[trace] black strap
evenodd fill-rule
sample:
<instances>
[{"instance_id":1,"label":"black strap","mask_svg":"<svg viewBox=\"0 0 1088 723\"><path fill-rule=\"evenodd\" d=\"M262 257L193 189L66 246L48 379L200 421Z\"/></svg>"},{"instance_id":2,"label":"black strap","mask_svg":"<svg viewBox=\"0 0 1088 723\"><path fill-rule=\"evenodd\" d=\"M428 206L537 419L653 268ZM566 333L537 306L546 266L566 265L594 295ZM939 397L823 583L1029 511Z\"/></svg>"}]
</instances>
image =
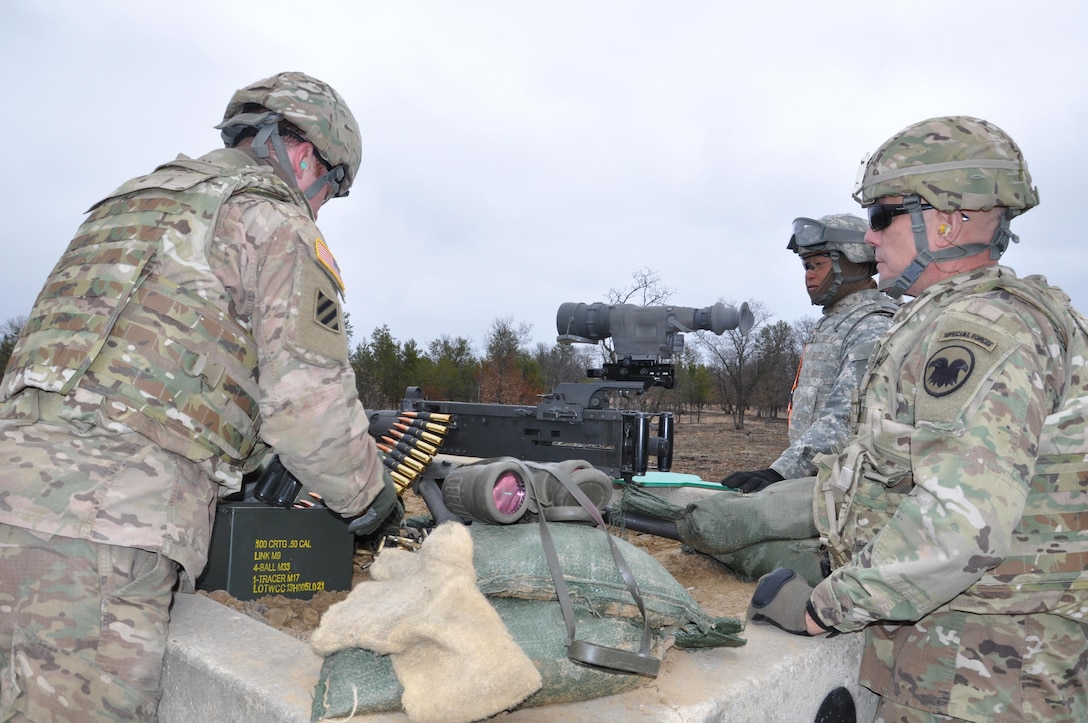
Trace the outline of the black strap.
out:
<instances>
[{"instance_id":1,"label":"black strap","mask_svg":"<svg viewBox=\"0 0 1088 723\"><path fill-rule=\"evenodd\" d=\"M630 673L653 677L658 674L661 660L650 655L652 633L644 602L633 574L616 545L599 510L573 481L568 473L553 465L540 465L507 458L522 468L532 494L536 495L534 477L528 468L544 470L556 477L580 504L606 536L614 562L644 620L643 633L639 653L599 645L576 639L576 625L572 603L543 509L538 516L542 544L567 629L566 644L569 658L577 663L612 673Z\"/></svg>"}]
</instances>

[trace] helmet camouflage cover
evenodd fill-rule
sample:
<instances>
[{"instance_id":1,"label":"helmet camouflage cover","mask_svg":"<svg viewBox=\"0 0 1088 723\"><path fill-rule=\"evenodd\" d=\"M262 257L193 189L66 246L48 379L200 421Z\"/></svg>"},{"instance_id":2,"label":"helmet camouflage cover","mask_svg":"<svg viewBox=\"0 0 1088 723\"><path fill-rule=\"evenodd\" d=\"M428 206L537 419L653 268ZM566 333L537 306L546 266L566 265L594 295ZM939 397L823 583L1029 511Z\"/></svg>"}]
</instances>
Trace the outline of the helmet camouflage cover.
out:
<instances>
[{"instance_id":1,"label":"helmet camouflage cover","mask_svg":"<svg viewBox=\"0 0 1088 723\"><path fill-rule=\"evenodd\" d=\"M853 198L866 208L882 197L917 195L941 211L973 210L986 211L998 206L1010 209L1010 216L1025 212L1039 203L1038 192L1033 186L1026 162L1017 144L1001 129L987 121L967 116L949 116L929 119L907 127L888 140L862 164Z\"/></svg>"},{"instance_id":2,"label":"helmet camouflage cover","mask_svg":"<svg viewBox=\"0 0 1088 723\"><path fill-rule=\"evenodd\" d=\"M799 218L794 220L794 234L791 238L787 248L802 256L814 253L824 253L830 251L839 251L849 260L856 263L875 263L875 250L863 241L869 224L860 217L850 214L832 214L823 216L815 222L810 219ZM798 235L809 235L819 232L818 242L814 239L799 239Z\"/></svg>"},{"instance_id":3,"label":"helmet camouflage cover","mask_svg":"<svg viewBox=\"0 0 1088 723\"><path fill-rule=\"evenodd\" d=\"M345 176L338 195L345 196L357 173L361 159L361 133L355 118L339 93L326 83L301 72L284 72L251 84L235 92L224 113L223 123L217 127L223 127L232 119L242 114L246 104L255 104L280 115L303 132L305 139L315 147L325 161L332 165L344 167Z\"/></svg>"}]
</instances>

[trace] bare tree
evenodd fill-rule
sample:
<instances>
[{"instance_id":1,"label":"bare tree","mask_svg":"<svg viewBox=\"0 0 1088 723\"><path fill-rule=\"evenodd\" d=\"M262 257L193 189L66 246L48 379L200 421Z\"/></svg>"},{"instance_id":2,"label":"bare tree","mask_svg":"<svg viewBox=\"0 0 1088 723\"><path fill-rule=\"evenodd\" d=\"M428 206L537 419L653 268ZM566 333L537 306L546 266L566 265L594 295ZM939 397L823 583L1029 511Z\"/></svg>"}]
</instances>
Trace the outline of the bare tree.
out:
<instances>
[{"instance_id":1,"label":"bare tree","mask_svg":"<svg viewBox=\"0 0 1088 723\"><path fill-rule=\"evenodd\" d=\"M677 415L681 416L685 410L693 422L701 420L702 410L710 400L714 385L709 370L703 362L697 346L685 345L677 360L675 397L677 402Z\"/></svg>"},{"instance_id":2,"label":"bare tree","mask_svg":"<svg viewBox=\"0 0 1088 723\"><path fill-rule=\"evenodd\" d=\"M732 411L736 430L743 429L745 412L750 403L750 397L758 379L760 370L757 361L757 334L743 334L738 328L726 332L721 337L699 331L699 339L708 356L710 373L720 397L723 411ZM753 332L758 330L770 317L770 313L761 302L750 300L748 304L754 318Z\"/></svg>"},{"instance_id":3,"label":"bare tree","mask_svg":"<svg viewBox=\"0 0 1088 723\"><path fill-rule=\"evenodd\" d=\"M661 305L670 300L675 291L665 286L657 272L645 267L632 273L632 283L627 287L620 289L609 289L608 298L610 304L632 303L644 306Z\"/></svg>"},{"instance_id":4,"label":"bare tree","mask_svg":"<svg viewBox=\"0 0 1088 723\"><path fill-rule=\"evenodd\" d=\"M797 340L802 347L812 336L820 320L815 317L803 317L793 322L792 326Z\"/></svg>"},{"instance_id":5,"label":"bare tree","mask_svg":"<svg viewBox=\"0 0 1088 723\"><path fill-rule=\"evenodd\" d=\"M20 335L27 322L27 317L23 316L18 316L6 320L0 327L0 373L5 370L8 362Z\"/></svg>"},{"instance_id":6,"label":"bare tree","mask_svg":"<svg viewBox=\"0 0 1088 723\"><path fill-rule=\"evenodd\" d=\"M634 304L642 306L654 306L666 304L676 291L665 286L657 272L645 267L632 273L631 277L632 283L628 286L621 289L610 289L608 293L608 301L609 305L626 304ZM617 363L613 341L609 338L601 341L601 352L604 363Z\"/></svg>"},{"instance_id":7,"label":"bare tree","mask_svg":"<svg viewBox=\"0 0 1088 723\"><path fill-rule=\"evenodd\" d=\"M783 320L767 325L760 329L757 339L757 354L758 378L752 400L757 406L760 415L775 419L781 410L786 408L798 366L799 356L799 345L792 326Z\"/></svg>"},{"instance_id":8,"label":"bare tree","mask_svg":"<svg viewBox=\"0 0 1088 723\"><path fill-rule=\"evenodd\" d=\"M587 380L587 369L594 367L598 363L595 351L580 345L568 344L555 344L549 347L544 342L538 342L533 356L539 368L541 380L547 390L553 390L558 384L568 382L581 382Z\"/></svg>"}]
</instances>

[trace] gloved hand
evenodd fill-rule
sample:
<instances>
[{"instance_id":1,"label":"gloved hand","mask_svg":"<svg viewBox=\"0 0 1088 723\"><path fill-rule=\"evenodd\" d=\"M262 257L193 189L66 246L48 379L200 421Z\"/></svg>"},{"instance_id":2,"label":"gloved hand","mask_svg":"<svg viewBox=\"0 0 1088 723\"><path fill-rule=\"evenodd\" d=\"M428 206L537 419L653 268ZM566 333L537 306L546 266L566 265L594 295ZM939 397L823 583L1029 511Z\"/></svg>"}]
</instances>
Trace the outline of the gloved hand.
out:
<instances>
[{"instance_id":1,"label":"gloved hand","mask_svg":"<svg viewBox=\"0 0 1088 723\"><path fill-rule=\"evenodd\" d=\"M754 493L784 479L775 469L765 469L762 470L734 472L723 479L720 483L726 487L735 488L744 493Z\"/></svg>"},{"instance_id":2,"label":"gloved hand","mask_svg":"<svg viewBox=\"0 0 1088 723\"><path fill-rule=\"evenodd\" d=\"M768 623L793 634L809 636L805 618L809 601L813 588L793 570L786 568L778 568L760 577L746 615L754 623Z\"/></svg>"},{"instance_id":3,"label":"gloved hand","mask_svg":"<svg viewBox=\"0 0 1088 723\"><path fill-rule=\"evenodd\" d=\"M360 515L350 520L348 527L349 531L361 537L372 535L387 526L399 526L404 514L404 506L397 493L395 483L389 473L388 468L383 467L383 486L379 493L369 507Z\"/></svg>"}]
</instances>

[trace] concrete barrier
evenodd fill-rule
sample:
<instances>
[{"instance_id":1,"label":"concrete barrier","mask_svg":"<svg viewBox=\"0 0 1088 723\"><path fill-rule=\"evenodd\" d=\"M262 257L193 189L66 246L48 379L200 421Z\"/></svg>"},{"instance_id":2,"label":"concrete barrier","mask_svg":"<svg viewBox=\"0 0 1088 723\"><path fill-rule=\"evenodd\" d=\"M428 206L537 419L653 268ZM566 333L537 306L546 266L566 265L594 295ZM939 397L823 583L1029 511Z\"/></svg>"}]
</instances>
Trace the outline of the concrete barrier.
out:
<instances>
[{"instance_id":1,"label":"concrete barrier","mask_svg":"<svg viewBox=\"0 0 1088 723\"><path fill-rule=\"evenodd\" d=\"M673 649L666 654L660 675L633 692L593 700L501 714L492 719L517 723L579 721L703 721L813 723L820 712L820 723L852 721L847 709L857 707L857 720L872 720L876 698L856 684L862 641L860 635L845 635L830 639L810 639L789 635L770 626L751 626L745 631L746 647L687 652ZM175 599L164 671L164 692L159 715L163 723L189 723L194 720L239 723L308 723L312 698L322 662L305 643L201 595L178 594ZM352 721L407 721L403 714L356 716ZM837 703L819 711L832 690ZM841 705L846 692L854 704Z\"/></svg>"}]
</instances>

